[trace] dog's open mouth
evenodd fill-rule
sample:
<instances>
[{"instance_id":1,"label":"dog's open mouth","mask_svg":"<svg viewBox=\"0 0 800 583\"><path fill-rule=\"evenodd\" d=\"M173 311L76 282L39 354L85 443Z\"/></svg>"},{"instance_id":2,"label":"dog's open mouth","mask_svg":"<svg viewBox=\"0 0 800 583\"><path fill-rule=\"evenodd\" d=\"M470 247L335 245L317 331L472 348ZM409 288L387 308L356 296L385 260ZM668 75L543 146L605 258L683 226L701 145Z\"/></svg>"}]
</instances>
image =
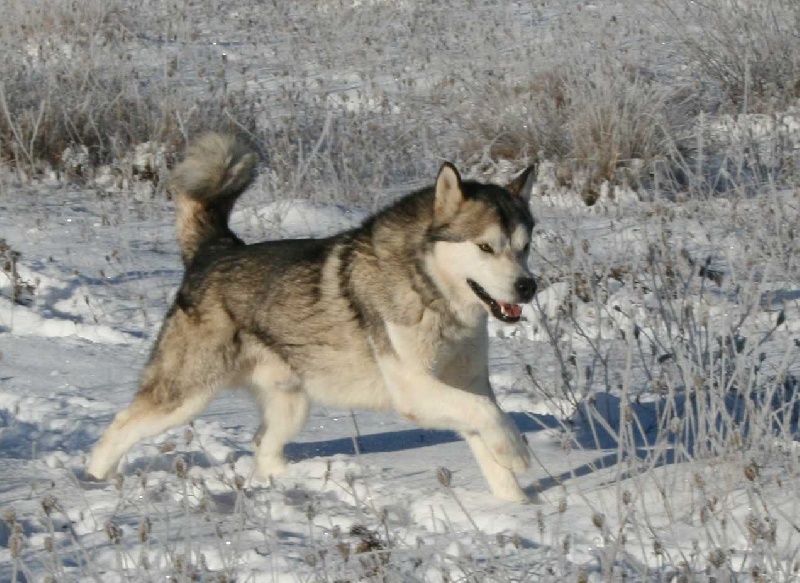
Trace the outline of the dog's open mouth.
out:
<instances>
[{"instance_id":1,"label":"dog's open mouth","mask_svg":"<svg viewBox=\"0 0 800 583\"><path fill-rule=\"evenodd\" d=\"M467 279L467 282L476 295L488 306L492 315L499 320L509 323L514 323L519 321L522 314L522 310L521 306L517 304L500 302L491 297L481 286L471 279Z\"/></svg>"}]
</instances>

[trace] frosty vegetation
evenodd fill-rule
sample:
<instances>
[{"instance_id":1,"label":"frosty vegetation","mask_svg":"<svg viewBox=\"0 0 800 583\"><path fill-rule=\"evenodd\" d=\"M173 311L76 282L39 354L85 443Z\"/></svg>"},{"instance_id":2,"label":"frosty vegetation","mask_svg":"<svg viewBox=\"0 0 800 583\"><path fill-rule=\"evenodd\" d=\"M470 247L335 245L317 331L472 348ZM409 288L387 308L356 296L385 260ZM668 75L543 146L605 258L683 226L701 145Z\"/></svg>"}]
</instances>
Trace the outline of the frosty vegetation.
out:
<instances>
[{"instance_id":1,"label":"frosty vegetation","mask_svg":"<svg viewBox=\"0 0 800 583\"><path fill-rule=\"evenodd\" d=\"M800 8L796 0L538 0L534 1L312 0L300 2L145 0L0 0L0 485L0 581L488 581L792 581L800 577L800 275L797 228L800 216ZM164 179L189 139L207 129L239 132L263 154L263 172L234 215L235 227L249 241L278 236L316 236L347 227L404 192L431 182L442 160L452 160L466 175L500 182L535 160L540 180L530 204L538 220L530 262L542 289L519 326L492 325L492 379L502 403L528 435L535 463L523 480L537 503L522 507L491 501L464 445L442 432L423 432L391 417L320 411L289 456L298 462L291 476L268 487L251 485L253 421L242 399L132 451L124 474L112 485L85 482L85 456L111 416L133 393L136 376L181 274Z\"/></svg>"}]
</instances>

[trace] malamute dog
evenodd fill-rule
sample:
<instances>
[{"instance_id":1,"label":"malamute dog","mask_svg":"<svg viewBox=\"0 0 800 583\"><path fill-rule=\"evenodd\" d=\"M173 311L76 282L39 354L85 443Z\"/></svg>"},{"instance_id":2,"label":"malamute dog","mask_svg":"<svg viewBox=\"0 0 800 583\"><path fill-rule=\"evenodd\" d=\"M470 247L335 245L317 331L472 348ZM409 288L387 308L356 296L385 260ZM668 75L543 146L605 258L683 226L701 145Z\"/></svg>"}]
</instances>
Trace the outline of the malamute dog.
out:
<instances>
[{"instance_id":1,"label":"malamute dog","mask_svg":"<svg viewBox=\"0 0 800 583\"><path fill-rule=\"evenodd\" d=\"M177 202L177 231L186 272L174 302L166 316L132 404L117 415L91 454L88 473L103 480L115 471L121 457L135 443L193 419L226 386L250 386L264 418L256 437L256 477L265 478L286 468L283 446L304 427L311 401L338 408L390 409L424 427L454 430L467 440L494 495L505 500L527 501L513 474L529 468L529 449L515 425L498 406L489 383L487 359L487 317L515 323L521 316L520 303L531 302L537 286L526 265L533 221L527 200L535 175L532 166L506 187L462 180L454 165L444 163L433 186L407 195L353 229L328 238L272 241L247 245L230 230L227 222L234 202L253 180L257 156L234 137L208 133L189 148L186 159L174 169L170 185Z\"/></svg>"}]
</instances>

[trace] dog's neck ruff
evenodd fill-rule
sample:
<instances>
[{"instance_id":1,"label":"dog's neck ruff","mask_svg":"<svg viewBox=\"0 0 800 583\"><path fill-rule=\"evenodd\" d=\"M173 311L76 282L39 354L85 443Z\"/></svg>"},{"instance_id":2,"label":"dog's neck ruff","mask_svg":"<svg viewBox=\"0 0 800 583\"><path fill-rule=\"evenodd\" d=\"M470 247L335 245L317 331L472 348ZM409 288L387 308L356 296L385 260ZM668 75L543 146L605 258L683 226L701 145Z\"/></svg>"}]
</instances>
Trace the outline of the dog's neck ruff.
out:
<instances>
[{"instance_id":1,"label":"dog's neck ruff","mask_svg":"<svg viewBox=\"0 0 800 583\"><path fill-rule=\"evenodd\" d=\"M467 330L477 330L486 327L486 311L480 306L469 300L453 281L444 281L431 263L431 255L422 255L415 263L413 288L425 309L434 311L444 318L443 322L447 322L453 333L459 330L458 334L463 333L472 334Z\"/></svg>"}]
</instances>

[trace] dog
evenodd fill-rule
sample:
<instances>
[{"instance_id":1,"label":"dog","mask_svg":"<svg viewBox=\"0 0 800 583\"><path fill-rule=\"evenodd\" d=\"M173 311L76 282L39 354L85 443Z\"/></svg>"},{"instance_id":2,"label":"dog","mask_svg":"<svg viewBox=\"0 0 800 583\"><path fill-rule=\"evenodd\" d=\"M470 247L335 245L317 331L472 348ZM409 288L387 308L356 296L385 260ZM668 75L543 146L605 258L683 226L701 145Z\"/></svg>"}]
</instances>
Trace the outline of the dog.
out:
<instances>
[{"instance_id":1,"label":"dog","mask_svg":"<svg viewBox=\"0 0 800 583\"><path fill-rule=\"evenodd\" d=\"M488 378L488 317L512 323L521 319L521 305L533 299L537 284L526 266L534 221L527 200L537 174L532 166L505 187L463 180L451 163L442 164L433 186L408 194L363 222L361 226L327 238L268 241L248 245L232 232L227 221L236 200L254 179L258 156L234 136L211 133L199 138L173 172L168 186L176 199L178 239L186 274L163 323L132 404L116 416L92 452L88 466L89 477L108 479L116 470L119 460L133 444L191 420L225 387L242 386L252 390L264 421L256 434L255 479L265 479L286 469L283 446L301 431L307 419L311 402L338 408L391 409L422 427L452 430L465 437L493 494L502 500L528 501L514 474L529 468L529 447L513 422L498 406Z\"/></svg>"}]
</instances>

